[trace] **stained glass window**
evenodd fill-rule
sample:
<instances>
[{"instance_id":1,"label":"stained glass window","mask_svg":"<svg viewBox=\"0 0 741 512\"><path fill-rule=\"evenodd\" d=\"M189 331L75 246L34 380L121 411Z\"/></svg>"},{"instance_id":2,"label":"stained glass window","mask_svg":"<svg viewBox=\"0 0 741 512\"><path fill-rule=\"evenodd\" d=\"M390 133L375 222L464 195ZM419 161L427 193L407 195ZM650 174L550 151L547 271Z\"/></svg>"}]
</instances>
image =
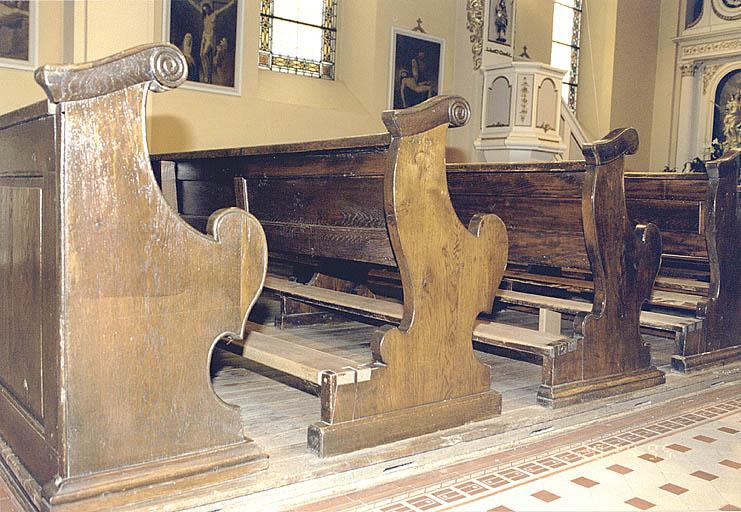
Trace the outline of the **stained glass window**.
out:
<instances>
[{"instance_id":1,"label":"stained glass window","mask_svg":"<svg viewBox=\"0 0 741 512\"><path fill-rule=\"evenodd\" d=\"M562 82L562 96L573 113L576 109L576 104L578 81L582 0L555 0L554 5L551 59L551 65L557 68L567 70Z\"/></svg>"},{"instance_id":2,"label":"stained glass window","mask_svg":"<svg viewBox=\"0 0 741 512\"><path fill-rule=\"evenodd\" d=\"M258 64L262 68L327 79L334 79L335 71L336 11L336 0L261 0L259 57Z\"/></svg>"}]
</instances>

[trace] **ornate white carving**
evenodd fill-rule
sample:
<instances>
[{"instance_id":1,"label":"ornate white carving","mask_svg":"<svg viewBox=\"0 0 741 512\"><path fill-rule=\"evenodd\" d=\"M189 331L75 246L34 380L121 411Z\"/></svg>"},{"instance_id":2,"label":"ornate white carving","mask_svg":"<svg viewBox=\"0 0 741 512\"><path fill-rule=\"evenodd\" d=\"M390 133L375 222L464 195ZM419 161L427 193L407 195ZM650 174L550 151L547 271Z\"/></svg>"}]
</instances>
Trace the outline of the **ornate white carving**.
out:
<instances>
[{"instance_id":1,"label":"ornate white carving","mask_svg":"<svg viewBox=\"0 0 741 512\"><path fill-rule=\"evenodd\" d=\"M710 64L704 66L702 77L702 90L703 94L706 94L708 85L713 78L720 67L720 64Z\"/></svg>"},{"instance_id":2,"label":"ornate white carving","mask_svg":"<svg viewBox=\"0 0 741 512\"><path fill-rule=\"evenodd\" d=\"M713 0L711 3L714 13L720 18L727 21L732 21L741 19L741 1L737 0Z\"/></svg>"},{"instance_id":3,"label":"ornate white carving","mask_svg":"<svg viewBox=\"0 0 741 512\"><path fill-rule=\"evenodd\" d=\"M682 77L689 76L694 76L695 73L698 68L698 64L694 63L689 63L687 64L683 64L680 66L681 74Z\"/></svg>"},{"instance_id":4,"label":"ornate white carving","mask_svg":"<svg viewBox=\"0 0 741 512\"><path fill-rule=\"evenodd\" d=\"M531 84L528 83L529 77L530 76L526 75L521 77L520 88L519 92L520 98L520 111L519 109L520 122L519 124L525 123L526 119L529 115L530 112L529 99L531 88Z\"/></svg>"},{"instance_id":5,"label":"ornate white carving","mask_svg":"<svg viewBox=\"0 0 741 512\"><path fill-rule=\"evenodd\" d=\"M741 50L741 39L730 39L728 40L692 45L682 48L682 57L689 57L721 52L728 52L736 50Z\"/></svg>"}]
</instances>

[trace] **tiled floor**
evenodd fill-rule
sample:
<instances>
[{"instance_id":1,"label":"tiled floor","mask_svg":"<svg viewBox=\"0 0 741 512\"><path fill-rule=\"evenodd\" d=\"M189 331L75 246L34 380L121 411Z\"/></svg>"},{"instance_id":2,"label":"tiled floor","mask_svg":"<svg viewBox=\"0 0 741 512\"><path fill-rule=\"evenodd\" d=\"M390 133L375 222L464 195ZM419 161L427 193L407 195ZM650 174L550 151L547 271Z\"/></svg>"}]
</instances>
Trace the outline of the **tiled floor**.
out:
<instances>
[{"instance_id":1,"label":"tiled floor","mask_svg":"<svg viewBox=\"0 0 741 512\"><path fill-rule=\"evenodd\" d=\"M380 510L384 512L455 511L633 511L639 510L668 511L741 510L741 398L734 397L686 412L677 411L663 417L652 417L573 445L554 445L549 449L500 465L485 462L498 459L488 456L478 466L476 460L415 477L417 483L403 487L388 484L296 508L295 512Z\"/></svg>"},{"instance_id":2,"label":"tiled floor","mask_svg":"<svg viewBox=\"0 0 741 512\"><path fill-rule=\"evenodd\" d=\"M616 420L589 425L574 431L414 476L294 508L294 512L369 511L395 512L484 511L634 511L638 510L669 511L741 510L741 400L737 394L718 400L695 400L695 406L687 410L677 410L669 404ZM0 479L0 512L21 512L5 485Z\"/></svg>"}]
</instances>

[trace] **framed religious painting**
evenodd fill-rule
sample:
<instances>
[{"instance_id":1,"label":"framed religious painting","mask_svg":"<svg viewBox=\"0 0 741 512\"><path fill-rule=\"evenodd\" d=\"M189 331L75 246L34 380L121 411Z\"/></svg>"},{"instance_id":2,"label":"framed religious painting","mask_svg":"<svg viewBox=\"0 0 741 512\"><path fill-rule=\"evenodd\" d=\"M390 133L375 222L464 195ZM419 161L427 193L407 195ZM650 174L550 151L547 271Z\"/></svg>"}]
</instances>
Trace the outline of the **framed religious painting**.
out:
<instances>
[{"instance_id":1,"label":"framed religious painting","mask_svg":"<svg viewBox=\"0 0 741 512\"><path fill-rule=\"evenodd\" d=\"M393 27L392 32L390 66L390 79L388 100L389 108L402 109L415 105L429 98L439 94L442 89L443 63L445 40L424 33Z\"/></svg>"},{"instance_id":2,"label":"framed religious painting","mask_svg":"<svg viewBox=\"0 0 741 512\"><path fill-rule=\"evenodd\" d=\"M163 31L165 40L181 49L188 64L188 79L182 87L197 90L236 95L241 95L242 50L243 46L243 13L245 0L164 0Z\"/></svg>"},{"instance_id":3,"label":"framed religious painting","mask_svg":"<svg viewBox=\"0 0 741 512\"><path fill-rule=\"evenodd\" d=\"M0 66L19 69L35 69L37 61L38 19L38 2L34 1L22 0L13 1L9 0L0 0Z\"/></svg>"}]
</instances>

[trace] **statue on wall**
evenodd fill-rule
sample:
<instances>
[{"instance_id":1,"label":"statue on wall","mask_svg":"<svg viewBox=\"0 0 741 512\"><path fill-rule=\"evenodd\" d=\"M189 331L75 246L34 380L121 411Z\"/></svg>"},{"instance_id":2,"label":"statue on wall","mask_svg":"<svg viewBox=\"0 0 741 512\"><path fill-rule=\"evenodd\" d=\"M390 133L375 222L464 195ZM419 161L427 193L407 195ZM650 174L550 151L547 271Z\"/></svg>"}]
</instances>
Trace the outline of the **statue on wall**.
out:
<instances>
[{"instance_id":1,"label":"statue on wall","mask_svg":"<svg viewBox=\"0 0 741 512\"><path fill-rule=\"evenodd\" d=\"M495 9L495 26L497 34L496 41L502 43L506 42L507 27L509 22L509 19L505 0L499 0L499 1Z\"/></svg>"},{"instance_id":2,"label":"statue on wall","mask_svg":"<svg viewBox=\"0 0 741 512\"><path fill-rule=\"evenodd\" d=\"M736 69L726 74L719 82L715 91L715 102L712 137L718 140L724 153L741 146L741 69Z\"/></svg>"},{"instance_id":3,"label":"statue on wall","mask_svg":"<svg viewBox=\"0 0 741 512\"><path fill-rule=\"evenodd\" d=\"M725 106L725 113L723 119L724 149L727 151L733 148L741 146L741 89L736 93L731 95Z\"/></svg>"}]
</instances>

